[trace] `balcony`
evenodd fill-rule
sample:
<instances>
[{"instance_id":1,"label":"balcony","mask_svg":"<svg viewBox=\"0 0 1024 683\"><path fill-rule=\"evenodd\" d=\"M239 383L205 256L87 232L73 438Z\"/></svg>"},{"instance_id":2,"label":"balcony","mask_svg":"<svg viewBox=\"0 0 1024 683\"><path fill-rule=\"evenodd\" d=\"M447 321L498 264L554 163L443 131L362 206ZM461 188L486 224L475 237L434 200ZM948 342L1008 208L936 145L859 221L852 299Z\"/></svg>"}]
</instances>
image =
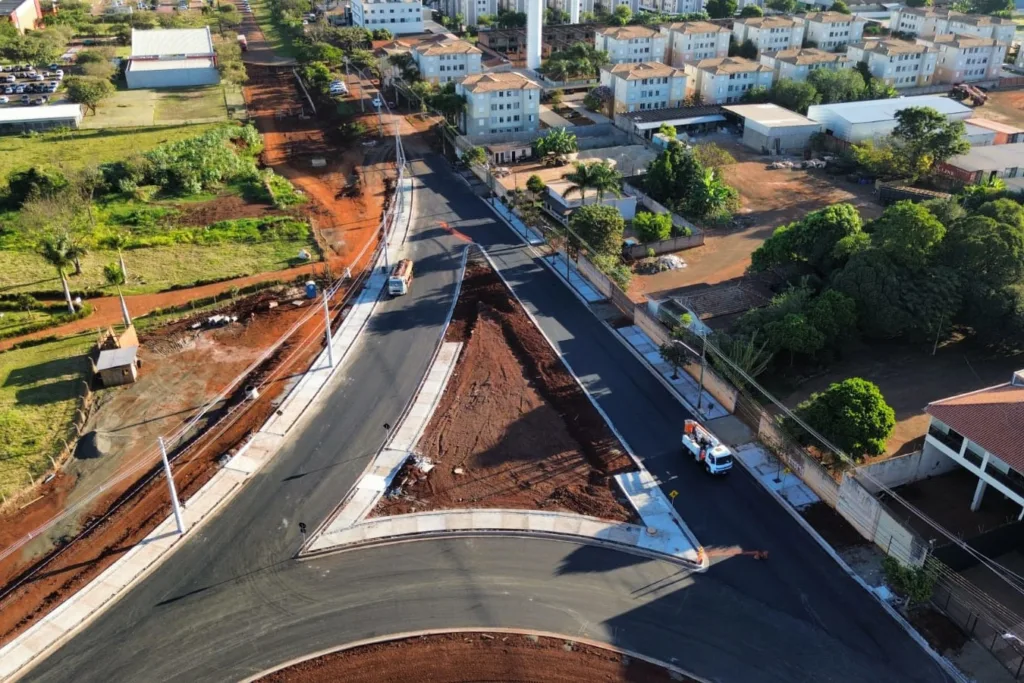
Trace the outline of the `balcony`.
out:
<instances>
[{"instance_id":1,"label":"balcony","mask_svg":"<svg viewBox=\"0 0 1024 683\"><path fill-rule=\"evenodd\" d=\"M947 433L940 430L933 425L929 425L928 436L930 436L955 452L959 453L963 445L964 437L951 430Z\"/></svg>"}]
</instances>

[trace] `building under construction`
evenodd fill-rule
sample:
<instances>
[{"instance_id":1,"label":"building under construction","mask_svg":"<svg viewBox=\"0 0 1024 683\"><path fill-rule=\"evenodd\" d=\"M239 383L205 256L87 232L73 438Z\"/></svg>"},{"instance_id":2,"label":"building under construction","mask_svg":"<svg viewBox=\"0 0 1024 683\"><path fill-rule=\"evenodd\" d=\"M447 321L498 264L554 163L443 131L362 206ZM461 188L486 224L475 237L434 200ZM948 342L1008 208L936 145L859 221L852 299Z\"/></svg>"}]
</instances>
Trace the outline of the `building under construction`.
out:
<instances>
[{"instance_id":1,"label":"building under construction","mask_svg":"<svg viewBox=\"0 0 1024 683\"><path fill-rule=\"evenodd\" d=\"M527 31L525 27L516 28L481 30L478 35L479 45L505 56L514 66L521 67L526 66ZM594 46L594 31L597 26L590 24L573 24L571 25L548 25L543 28L541 51L542 59L547 59L551 53L567 49L576 43L583 42L590 46Z\"/></svg>"}]
</instances>

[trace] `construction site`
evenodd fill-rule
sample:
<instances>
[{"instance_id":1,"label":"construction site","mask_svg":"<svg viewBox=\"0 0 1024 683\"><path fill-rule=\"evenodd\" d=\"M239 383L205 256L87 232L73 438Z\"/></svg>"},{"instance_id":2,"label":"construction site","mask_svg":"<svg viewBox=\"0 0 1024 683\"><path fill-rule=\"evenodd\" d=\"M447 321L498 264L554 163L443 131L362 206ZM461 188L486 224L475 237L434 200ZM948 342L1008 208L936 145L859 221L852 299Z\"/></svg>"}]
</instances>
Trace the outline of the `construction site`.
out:
<instances>
[{"instance_id":1,"label":"construction site","mask_svg":"<svg viewBox=\"0 0 1024 683\"><path fill-rule=\"evenodd\" d=\"M291 68L249 66L250 81L244 92L251 117L264 139L263 165L286 177L310 199L301 209L311 224L325 264L299 272L296 282L277 285L248 296L224 294L217 303L194 311L199 294L187 289L147 297L149 306L161 308L160 324L145 327L138 340L138 380L109 390L94 386L86 420L66 462L22 496L0 508L0 621L0 644L19 634L104 570L158 525L170 513L170 500L161 469L157 437L165 434L179 496L186 502L275 410L278 403L324 347L324 315L318 300L311 299L306 281L312 279L318 292L337 282L329 305L334 330L348 313L350 295L359 289L380 240L382 219L395 179L394 146L386 140L374 145L344 144L330 136L331 125L310 114ZM197 215L212 208L196 207L196 220L221 217L227 209L217 206L217 216ZM221 293L237 288L230 280L216 287Z\"/></svg>"}]
</instances>

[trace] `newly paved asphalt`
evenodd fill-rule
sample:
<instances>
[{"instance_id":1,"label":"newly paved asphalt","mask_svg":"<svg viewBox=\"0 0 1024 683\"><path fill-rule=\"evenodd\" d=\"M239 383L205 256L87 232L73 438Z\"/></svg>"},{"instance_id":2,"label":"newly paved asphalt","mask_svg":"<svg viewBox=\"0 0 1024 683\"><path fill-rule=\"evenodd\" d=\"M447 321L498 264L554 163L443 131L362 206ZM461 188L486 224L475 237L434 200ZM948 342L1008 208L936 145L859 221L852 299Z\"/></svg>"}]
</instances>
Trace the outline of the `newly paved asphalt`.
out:
<instances>
[{"instance_id":1,"label":"newly paved asphalt","mask_svg":"<svg viewBox=\"0 0 1024 683\"><path fill-rule=\"evenodd\" d=\"M437 158L412 163L420 182L412 240L417 273L411 295L382 303L352 362L331 387L329 405L217 516L152 575L27 677L39 681L227 681L254 674L278 663L358 639L425 628L502 626L536 629L601 640L677 664L715 681L941 681L944 673L809 537L743 469L713 480L680 455L678 439L686 411L544 266L540 265ZM395 422L424 373L451 298L462 239L436 226L442 220L484 246L634 450L666 485L681 492L676 505L704 546L769 550L767 562L741 557L716 562L706 574L688 574L674 565L574 543L522 538L472 538L419 541L363 549L301 562L291 559L300 544L297 522L316 526L339 501L382 442L384 422Z\"/></svg>"}]
</instances>

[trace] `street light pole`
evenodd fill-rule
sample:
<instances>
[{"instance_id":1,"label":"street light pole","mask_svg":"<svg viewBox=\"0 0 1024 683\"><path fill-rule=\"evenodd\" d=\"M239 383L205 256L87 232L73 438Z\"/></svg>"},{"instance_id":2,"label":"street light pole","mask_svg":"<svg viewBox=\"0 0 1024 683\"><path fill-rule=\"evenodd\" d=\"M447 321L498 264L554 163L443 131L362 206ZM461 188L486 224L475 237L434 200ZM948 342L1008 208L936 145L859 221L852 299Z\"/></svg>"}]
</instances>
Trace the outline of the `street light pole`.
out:
<instances>
[{"instance_id":1,"label":"street light pole","mask_svg":"<svg viewBox=\"0 0 1024 683\"><path fill-rule=\"evenodd\" d=\"M327 292L324 290L323 297L323 306L325 322L325 330L326 344L329 367L334 368L334 360L332 344L331 323L330 313Z\"/></svg>"},{"instance_id":2,"label":"street light pole","mask_svg":"<svg viewBox=\"0 0 1024 683\"><path fill-rule=\"evenodd\" d=\"M176 491L170 466L164 441L162 436L158 436L158 443L161 454L164 471L167 479L173 513L176 523L178 534L184 534L184 526L181 508Z\"/></svg>"},{"instance_id":3,"label":"street light pole","mask_svg":"<svg viewBox=\"0 0 1024 683\"><path fill-rule=\"evenodd\" d=\"M706 362L706 343L707 341L706 334L702 334L702 346L700 360L699 390L698 397L697 410L698 414L701 412L703 400L703 390L704 374Z\"/></svg>"}]
</instances>

